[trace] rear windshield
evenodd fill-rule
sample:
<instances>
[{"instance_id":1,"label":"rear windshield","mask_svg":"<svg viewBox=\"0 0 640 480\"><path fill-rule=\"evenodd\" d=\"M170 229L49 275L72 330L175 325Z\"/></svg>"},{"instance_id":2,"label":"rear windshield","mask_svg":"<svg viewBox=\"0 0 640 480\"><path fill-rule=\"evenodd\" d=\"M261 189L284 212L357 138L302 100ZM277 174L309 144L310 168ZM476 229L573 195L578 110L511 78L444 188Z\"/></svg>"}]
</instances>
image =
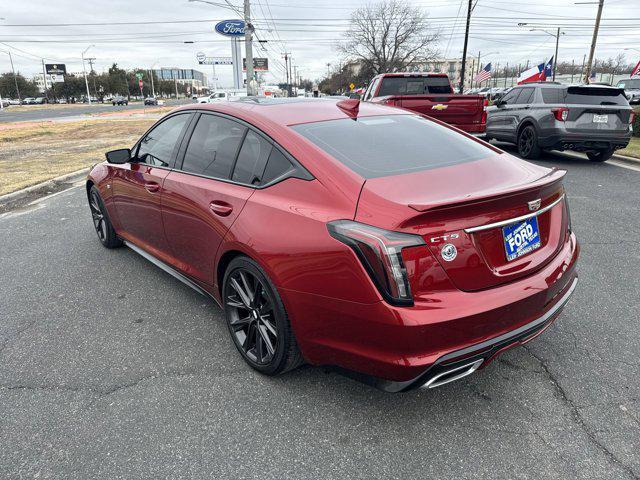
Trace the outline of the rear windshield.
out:
<instances>
[{"instance_id":1,"label":"rear windshield","mask_svg":"<svg viewBox=\"0 0 640 480\"><path fill-rule=\"evenodd\" d=\"M364 178L375 178L403 174L464 163L495 155L494 151L471 139L446 127L415 115L393 115L389 116L362 117L356 120L345 119L303 124L290 127Z\"/></svg>"},{"instance_id":2,"label":"rear windshield","mask_svg":"<svg viewBox=\"0 0 640 480\"><path fill-rule=\"evenodd\" d=\"M431 77L421 76L419 77L384 77L379 92L376 96L399 95L441 94L449 94L453 93L451 87L448 77Z\"/></svg>"},{"instance_id":3,"label":"rear windshield","mask_svg":"<svg viewBox=\"0 0 640 480\"><path fill-rule=\"evenodd\" d=\"M626 79L628 80L623 80L618 82L617 86L618 88L629 89L640 89L640 79Z\"/></svg>"},{"instance_id":4,"label":"rear windshield","mask_svg":"<svg viewBox=\"0 0 640 480\"><path fill-rule=\"evenodd\" d=\"M568 104L599 105L629 105L622 89L616 88L584 87L569 87L567 90L564 102Z\"/></svg>"}]
</instances>

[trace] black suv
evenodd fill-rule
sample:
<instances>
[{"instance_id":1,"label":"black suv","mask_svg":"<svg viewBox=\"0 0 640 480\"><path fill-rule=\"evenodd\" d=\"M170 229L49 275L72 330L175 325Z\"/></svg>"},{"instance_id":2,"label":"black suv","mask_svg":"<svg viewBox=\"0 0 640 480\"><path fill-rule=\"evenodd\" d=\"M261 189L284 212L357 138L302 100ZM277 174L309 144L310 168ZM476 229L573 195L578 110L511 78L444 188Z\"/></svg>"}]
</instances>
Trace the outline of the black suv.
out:
<instances>
[{"instance_id":1,"label":"black suv","mask_svg":"<svg viewBox=\"0 0 640 480\"><path fill-rule=\"evenodd\" d=\"M530 83L514 87L492 106L488 110L486 133L487 140L494 139L516 143L520 157L531 159L539 157L542 149L555 150L572 150L586 153L591 161L602 162L611 157L616 149L624 148L628 145L632 132L633 113L622 88L587 85L571 86L546 82L544 83Z\"/></svg>"}]
</instances>

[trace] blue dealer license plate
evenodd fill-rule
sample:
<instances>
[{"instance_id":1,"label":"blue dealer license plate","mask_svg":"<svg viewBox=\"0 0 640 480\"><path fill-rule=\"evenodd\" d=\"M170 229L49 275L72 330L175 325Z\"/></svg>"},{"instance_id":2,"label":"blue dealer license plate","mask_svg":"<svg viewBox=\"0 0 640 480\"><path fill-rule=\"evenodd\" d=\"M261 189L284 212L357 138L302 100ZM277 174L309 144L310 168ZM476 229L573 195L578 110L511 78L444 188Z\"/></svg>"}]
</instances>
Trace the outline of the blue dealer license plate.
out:
<instances>
[{"instance_id":1,"label":"blue dealer license plate","mask_svg":"<svg viewBox=\"0 0 640 480\"><path fill-rule=\"evenodd\" d=\"M541 246L541 242L537 219L537 217L532 217L522 222L513 224L503 227L503 236L507 260L511 261L535 250Z\"/></svg>"}]
</instances>

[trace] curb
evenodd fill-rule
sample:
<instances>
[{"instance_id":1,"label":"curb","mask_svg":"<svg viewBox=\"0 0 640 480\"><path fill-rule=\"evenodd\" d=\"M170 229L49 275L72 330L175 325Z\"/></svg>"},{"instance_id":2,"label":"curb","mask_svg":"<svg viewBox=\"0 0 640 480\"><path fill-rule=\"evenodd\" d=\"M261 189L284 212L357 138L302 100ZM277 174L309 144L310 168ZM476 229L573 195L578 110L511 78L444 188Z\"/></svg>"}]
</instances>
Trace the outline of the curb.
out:
<instances>
[{"instance_id":1,"label":"curb","mask_svg":"<svg viewBox=\"0 0 640 480\"><path fill-rule=\"evenodd\" d=\"M640 166L640 158L633 157L616 154L614 154L611 158L615 159L628 162L636 163Z\"/></svg>"},{"instance_id":2,"label":"curb","mask_svg":"<svg viewBox=\"0 0 640 480\"><path fill-rule=\"evenodd\" d=\"M23 189L0 196L0 204L3 204L19 200L31 194L36 191L62 183L72 183L83 178L89 172L90 168L88 167L45 181Z\"/></svg>"}]
</instances>

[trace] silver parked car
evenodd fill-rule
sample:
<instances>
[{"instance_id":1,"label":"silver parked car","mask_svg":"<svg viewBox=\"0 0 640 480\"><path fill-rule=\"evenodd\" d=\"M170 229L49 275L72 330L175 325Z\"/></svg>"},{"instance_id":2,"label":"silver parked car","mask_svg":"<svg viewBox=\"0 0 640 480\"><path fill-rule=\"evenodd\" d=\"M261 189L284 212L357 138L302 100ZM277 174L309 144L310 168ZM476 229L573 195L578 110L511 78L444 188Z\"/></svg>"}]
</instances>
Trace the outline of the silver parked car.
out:
<instances>
[{"instance_id":1,"label":"silver parked car","mask_svg":"<svg viewBox=\"0 0 640 480\"><path fill-rule=\"evenodd\" d=\"M616 149L625 148L630 141L634 114L622 89L617 87L584 85L570 86L548 82L522 84L515 87L488 109L486 136L487 140L494 139L516 143L520 157L531 159L539 157L542 149L555 150L569 150L585 152L591 161L602 162L611 157Z\"/></svg>"}]
</instances>

